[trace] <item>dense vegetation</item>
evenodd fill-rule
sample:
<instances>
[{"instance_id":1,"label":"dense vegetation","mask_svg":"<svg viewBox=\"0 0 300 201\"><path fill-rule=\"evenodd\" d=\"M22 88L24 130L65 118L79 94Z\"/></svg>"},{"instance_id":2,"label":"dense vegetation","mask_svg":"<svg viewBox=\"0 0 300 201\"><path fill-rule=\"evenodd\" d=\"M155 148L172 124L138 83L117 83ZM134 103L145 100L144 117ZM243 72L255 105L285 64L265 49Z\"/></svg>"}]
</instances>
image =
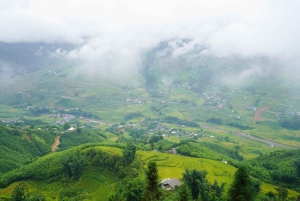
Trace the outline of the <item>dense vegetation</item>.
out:
<instances>
[{"instance_id":1,"label":"dense vegetation","mask_svg":"<svg viewBox=\"0 0 300 201\"><path fill-rule=\"evenodd\" d=\"M285 184L287 187L295 189L300 192L300 163L299 164L300 158L300 150L298 149L296 150L283 150L270 153L248 161L247 164L250 169L250 174L256 178L260 178L268 182L273 183L277 185L281 184Z\"/></svg>"},{"instance_id":2,"label":"dense vegetation","mask_svg":"<svg viewBox=\"0 0 300 201\"><path fill-rule=\"evenodd\" d=\"M45 131L39 131L34 129L26 130L22 131L16 128L5 127L4 125L0 125L0 133L1 139L0 144L1 148L0 150L1 158L0 160L1 164L0 169L2 174L19 167L24 164L29 163L33 161L38 157L45 155L51 152L51 143L53 142L55 134Z\"/></svg>"},{"instance_id":3,"label":"dense vegetation","mask_svg":"<svg viewBox=\"0 0 300 201\"><path fill-rule=\"evenodd\" d=\"M177 117L169 116L168 116L164 118L164 121L168 123L172 123L176 124L181 125L192 127L200 127L200 125L195 122L186 120L182 120Z\"/></svg>"},{"instance_id":4,"label":"dense vegetation","mask_svg":"<svg viewBox=\"0 0 300 201\"><path fill-rule=\"evenodd\" d=\"M287 118L284 114L282 115L281 116L281 120L280 118L281 126L284 128L294 130L299 130L300 128L300 116L296 114L292 115L294 116L288 117Z\"/></svg>"},{"instance_id":5,"label":"dense vegetation","mask_svg":"<svg viewBox=\"0 0 300 201\"><path fill-rule=\"evenodd\" d=\"M183 143L177 150L178 153L184 155L194 157L202 158L206 158L223 161L224 160L228 160L229 163L233 165L237 165L239 161L243 160L243 157L239 155L237 151L223 148L217 145L216 145L209 143L203 143L199 144L197 143L189 142L187 143Z\"/></svg>"}]
</instances>

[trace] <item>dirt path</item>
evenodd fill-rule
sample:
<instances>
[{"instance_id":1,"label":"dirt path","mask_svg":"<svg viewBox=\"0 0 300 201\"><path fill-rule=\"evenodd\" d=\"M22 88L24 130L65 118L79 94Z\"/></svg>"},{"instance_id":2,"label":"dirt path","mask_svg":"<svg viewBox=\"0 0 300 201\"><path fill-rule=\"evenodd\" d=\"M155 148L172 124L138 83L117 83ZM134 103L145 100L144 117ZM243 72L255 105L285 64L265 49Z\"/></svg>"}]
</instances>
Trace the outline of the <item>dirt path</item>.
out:
<instances>
[{"instance_id":1,"label":"dirt path","mask_svg":"<svg viewBox=\"0 0 300 201\"><path fill-rule=\"evenodd\" d=\"M268 106L266 106L260 109L256 109L255 114L253 120L254 124L255 123L262 120L262 117L261 119L260 114L261 112L270 108L269 104Z\"/></svg>"},{"instance_id":2,"label":"dirt path","mask_svg":"<svg viewBox=\"0 0 300 201\"><path fill-rule=\"evenodd\" d=\"M28 142L31 142L31 138L25 133L24 134L25 139L26 138Z\"/></svg>"},{"instance_id":3,"label":"dirt path","mask_svg":"<svg viewBox=\"0 0 300 201\"><path fill-rule=\"evenodd\" d=\"M51 147L52 147L52 152L55 152L58 148L59 143L60 145L60 136L56 136L55 139L55 140Z\"/></svg>"}]
</instances>

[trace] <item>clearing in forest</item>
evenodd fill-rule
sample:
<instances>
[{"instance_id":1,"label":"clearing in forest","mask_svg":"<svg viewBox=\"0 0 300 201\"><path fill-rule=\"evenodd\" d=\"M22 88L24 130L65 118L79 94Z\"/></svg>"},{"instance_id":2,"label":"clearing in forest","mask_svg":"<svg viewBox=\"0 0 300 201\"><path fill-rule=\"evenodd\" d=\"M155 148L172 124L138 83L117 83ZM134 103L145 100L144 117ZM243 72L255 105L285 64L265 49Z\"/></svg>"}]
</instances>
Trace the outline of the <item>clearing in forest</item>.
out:
<instances>
[{"instance_id":1,"label":"clearing in forest","mask_svg":"<svg viewBox=\"0 0 300 201\"><path fill-rule=\"evenodd\" d=\"M60 145L60 136L56 136L55 140L51 147L52 148L52 152L55 152L58 148L59 143Z\"/></svg>"}]
</instances>

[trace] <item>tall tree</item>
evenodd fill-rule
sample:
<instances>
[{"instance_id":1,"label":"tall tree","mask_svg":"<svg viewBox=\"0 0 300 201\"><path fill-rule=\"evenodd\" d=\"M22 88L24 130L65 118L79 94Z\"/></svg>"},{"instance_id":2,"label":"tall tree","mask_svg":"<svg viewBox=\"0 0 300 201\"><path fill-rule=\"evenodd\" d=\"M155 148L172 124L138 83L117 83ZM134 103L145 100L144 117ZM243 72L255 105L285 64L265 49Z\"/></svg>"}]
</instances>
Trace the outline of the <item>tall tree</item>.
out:
<instances>
[{"instance_id":1,"label":"tall tree","mask_svg":"<svg viewBox=\"0 0 300 201\"><path fill-rule=\"evenodd\" d=\"M255 198L255 192L252 181L249 175L247 167L243 165L241 165L237 170L234 176L234 179L228 191L228 197L230 201L253 201Z\"/></svg>"},{"instance_id":2,"label":"tall tree","mask_svg":"<svg viewBox=\"0 0 300 201\"><path fill-rule=\"evenodd\" d=\"M204 196L204 194L206 187L207 182L206 180L206 176L207 172L205 171L190 170L186 170L184 174L183 175L183 181L188 185L191 190L191 192L193 200L197 200L201 192Z\"/></svg>"},{"instance_id":3,"label":"tall tree","mask_svg":"<svg viewBox=\"0 0 300 201\"><path fill-rule=\"evenodd\" d=\"M123 150L123 155L125 162L126 165L128 165L134 160L136 151L136 147L132 142L128 142L126 145L126 146Z\"/></svg>"},{"instance_id":4,"label":"tall tree","mask_svg":"<svg viewBox=\"0 0 300 201\"><path fill-rule=\"evenodd\" d=\"M146 176L147 182L146 189L143 200L148 201L154 201L159 200L162 194L161 190L159 187L158 174L157 163L152 161L148 163L148 168L146 171Z\"/></svg>"},{"instance_id":5,"label":"tall tree","mask_svg":"<svg viewBox=\"0 0 300 201\"><path fill-rule=\"evenodd\" d=\"M214 184L210 184L206 178L207 171L199 171L195 170L189 171L191 170L186 170L186 171L183 175L183 181L188 185L191 190L191 192L193 200L196 200L200 198L201 201L214 201L219 200L217 201L223 200L223 196L222 196L225 184L226 183L222 183L220 187L217 182L215 180Z\"/></svg>"}]
</instances>

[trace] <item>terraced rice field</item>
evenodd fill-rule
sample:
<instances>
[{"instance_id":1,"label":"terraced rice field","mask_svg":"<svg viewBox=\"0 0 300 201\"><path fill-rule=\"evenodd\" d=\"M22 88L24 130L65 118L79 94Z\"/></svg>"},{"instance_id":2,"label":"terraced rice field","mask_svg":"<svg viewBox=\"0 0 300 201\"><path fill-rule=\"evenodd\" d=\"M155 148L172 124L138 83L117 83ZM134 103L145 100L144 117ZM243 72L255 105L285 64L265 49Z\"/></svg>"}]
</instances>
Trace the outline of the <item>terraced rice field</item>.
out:
<instances>
[{"instance_id":1,"label":"terraced rice field","mask_svg":"<svg viewBox=\"0 0 300 201\"><path fill-rule=\"evenodd\" d=\"M208 180L212 182L216 179L220 182L232 183L231 181L235 171L235 168L220 161L208 160L210 159L194 158L176 155L164 153L151 152L141 151L137 151L137 156L142 162L145 169L148 162L152 161L156 161L158 166L159 174L160 179L169 178L182 178L182 174L184 173L186 169L190 169L205 170L208 172Z\"/></svg>"},{"instance_id":2,"label":"terraced rice field","mask_svg":"<svg viewBox=\"0 0 300 201\"><path fill-rule=\"evenodd\" d=\"M163 153L147 151L137 151L136 155L142 164L143 168L147 168L147 163L151 161L155 161L157 163L158 167L159 178L162 180L166 178L182 178L182 174L188 169L206 170L208 174L207 173L207 177L210 182L218 181L218 183L226 182L226 188L227 190L232 181L236 168L227 164L217 161L208 159L187 157L178 155ZM265 193L271 191L275 192L275 186L264 182L262 184L262 192ZM99 149L109 152L117 154L121 154L121 150L117 148L111 147L99 147ZM299 194L295 191L289 190L289 197L295 197Z\"/></svg>"},{"instance_id":3,"label":"terraced rice field","mask_svg":"<svg viewBox=\"0 0 300 201\"><path fill-rule=\"evenodd\" d=\"M115 179L111 176L111 174L107 172L103 172L93 167L89 167L87 168L86 168L79 182L76 187L79 191L85 191L85 195L87 198L87 200L96 201L103 201L108 200L108 195L109 195L113 192L115 188L114 183Z\"/></svg>"}]
</instances>

